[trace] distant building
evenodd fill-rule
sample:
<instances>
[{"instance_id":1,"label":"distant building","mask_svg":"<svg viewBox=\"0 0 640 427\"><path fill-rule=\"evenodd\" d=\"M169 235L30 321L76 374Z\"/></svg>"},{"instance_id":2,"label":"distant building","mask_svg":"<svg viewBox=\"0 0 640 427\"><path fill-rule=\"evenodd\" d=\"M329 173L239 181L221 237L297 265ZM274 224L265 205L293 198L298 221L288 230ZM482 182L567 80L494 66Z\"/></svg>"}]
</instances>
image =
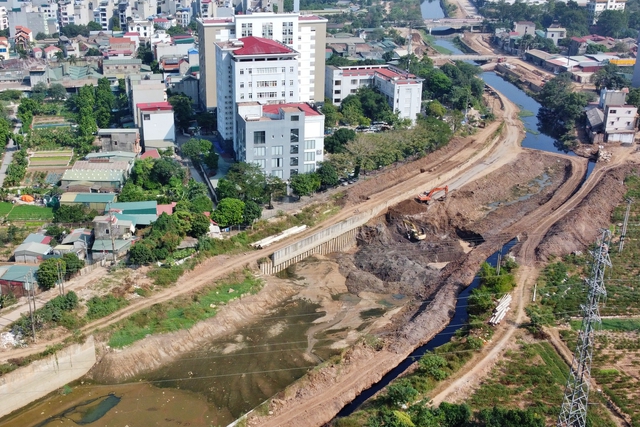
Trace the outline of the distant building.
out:
<instances>
[{"instance_id":1,"label":"distant building","mask_svg":"<svg viewBox=\"0 0 640 427\"><path fill-rule=\"evenodd\" d=\"M567 30L557 24L553 24L549 26L545 32L545 38L551 39L557 47L559 39L566 39Z\"/></svg>"},{"instance_id":2,"label":"distant building","mask_svg":"<svg viewBox=\"0 0 640 427\"><path fill-rule=\"evenodd\" d=\"M140 136L137 128L131 129L101 129L98 131L98 135L100 142L102 151L106 152L115 151L124 151L139 154L141 151Z\"/></svg>"},{"instance_id":3,"label":"distant building","mask_svg":"<svg viewBox=\"0 0 640 427\"><path fill-rule=\"evenodd\" d=\"M599 16L603 11L608 10L614 10L623 11L625 10L626 0L589 0L587 4L587 9L589 16L590 21L592 25L596 24Z\"/></svg>"},{"instance_id":4,"label":"distant building","mask_svg":"<svg viewBox=\"0 0 640 427\"><path fill-rule=\"evenodd\" d=\"M120 189L123 185L125 180L123 171L119 170L66 170L61 179L61 188L68 191L89 192L113 192Z\"/></svg>"},{"instance_id":5,"label":"distant building","mask_svg":"<svg viewBox=\"0 0 640 427\"><path fill-rule=\"evenodd\" d=\"M15 28L15 32L14 39L16 46L20 46L26 50L30 47L30 44L34 41L34 37L32 31L28 28L21 26L17 25Z\"/></svg>"},{"instance_id":6,"label":"distant building","mask_svg":"<svg viewBox=\"0 0 640 427\"><path fill-rule=\"evenodd\" d=\"M89 210L94 210L98 212L104 212L108 205L116 201L116 194L112 193L87 193L67 192L62 194L60 201L60 206L82 206Z\"/></svg>"},{"instance_id":7,"label":"distant building","mask_svg":"<svg viewBox=\"0 0 640 427\"><path fill-rule=\"evenodd\" d=\"M26 288L27 283L32 286L36 285L38 266L10 265L0 266L0 294L6 295L8 294L12 294L18 297L26 296L27 286Z\"/></svg>"},{"instance_id":8,"label":"distant building","mask_svg":"<svg viewBox=\"0 0 640 427\"><path fill-rule=\"evenodd\" d=\"M118 238L129 239L135 231L135 227L131 220L121 220L112 215L104 215L102 216L98 216L93 219L95 237L97 240L104 239L110 239L113 237Z\"/></svg>"},{"instance_id":9,"label":"distant building","mask_svg":"<svg viewBox=\"0 0 640 427\"><path fill-rule=\"evenodd\" d=\"M128 31L138 33L141 38L148 39L154 35L155 31L154 27L153 22L146 20L136 20L128 22Z\"/></svg>"},{"instance_id":10,"label":"distant building","mask_svg":"<svg viewBox=\"0 0 640 427\"><path fill-rule=\"evenodd\" d=\"M513 31L521 36L528 35L535 36L535 32L536 28L535 23L528 21L521 21L517 22L514 22Z\"/></svg>"},{"instance_id":11,"label":"distant building","mask_svg":"<svg viewBox=\"0 0 640 427\"><path fill-rule=\"evenodd\" d=\"M237 103L237 133L234 142L234 149L238 161L257 164L266 173L286 180L295 174L315 171L319 162L324 161L324 116L305 103L277 104L260 105L256 102Z\"/></svg>"},{"instance_id":12,"label":"distant building","mask_svg":"<svg viewBox=\"0 0 640 427\"><path fill-rule=\"evenodd\" d=\"M31 242L29 243L24 243L20 245L15 249L14 254L15 262L30 263L39 263L44 260L46 256L52 253L52 247L46 244Z\"/></svg>"},{"instance_id":13,"label":"distant building","mask_svg":"<svg viewBox=\"0 0 640 427\"><path fill-rule=\"evenodd\" d=\"M139 116L138 120L145 149L152 148L162 149L173 148L176 138L175 134L174 115L172 106L167 102L158 102L154 103L142 103L136 104Z\"/></svg>"},{"instance_id":14,"label":"distant building","mask_svg":"<svg viewBox=\"0 0 640 427\"><path fill-rule=\"evenodd\" d=\"M102 64L103 74L105 77L109 77L122 78L131 74L136 74L140 72L142 65L142 61L139 59L105 59Z\"/></svg>"},{"instance_id":15,"label":"distant building","mask_svg":"<svg viewBox=\"0 0 640 427\"><path fill-rule=\"evenodd\" d=\"M0 37L0 57L4 60L8 60L9 58L9 43L7 38L5 37Z\"/></svg>"},{"instance_id":16,"label":"distant building","mask_svg":"<svg viewBox=\"0 0 640 427\"><path fill-rule=\"evenodd\" d=\"M6 7L2 6L1 8L0 6L0 30L4 30L9 28L8 16Z\"/></svg>"},{"instance_id":17,"label":"distant building","mask_svg":"<svg viewBox=\"0 0 640 427\"><path fill-rule=\"evenodd\" d=\"M396 68L385 65L369 65L365 66L347 66L343 67L327 66L325 89L325 97L331 100L333 104L340 105L344 98L357 92L359 87L371 87L376 89L386 97L388 103L394 112L398 112L400 118L409 119L414 123L420 111L422 99L422 79Z\"/></svg>"},{"instance_id":18,"label":"distant building","mask_svg":"<svg viewBox=\"0 0 640 427\"><path fill-rule=\"evenodd\" d=\"M629 90L609 90L605 88L601 92L599 103L597 107L592 106L587 109L586 113L587 121L586 130L591 142L595 143L614 142L619 142L626 145L634 144L638 121L638 111L636 107L631 105L626 105L626 96Z\"/></svg>"},{"instance_id":19,"label":"distant building","mask_svg":"<svg viewBox=\"0 0 640 427\"><path fill-rule=\"evenodd\" d=\"M109 260L113 259L113 249L115 245L115 251L116 259L121 258L127 254L133 241L129 240L115 239L113 242L111 239L96 239L93 244L91 251L93 261Z\"/></svg>"},{"instance_id":20,"label":"distant building","mask_svg":"<svg viewBox=\"0 0 640 427\"><path fill-rule=\"evenodd\" d=\"M167 101L166 86L162 79L162 75L149 73L142 74L132 74L127 77L127 85L128 97L131 103L130 107L134 115L134 123L139 126L139 112L136 107L138 104L159 103Z\"/></svg>"}]
</instances>

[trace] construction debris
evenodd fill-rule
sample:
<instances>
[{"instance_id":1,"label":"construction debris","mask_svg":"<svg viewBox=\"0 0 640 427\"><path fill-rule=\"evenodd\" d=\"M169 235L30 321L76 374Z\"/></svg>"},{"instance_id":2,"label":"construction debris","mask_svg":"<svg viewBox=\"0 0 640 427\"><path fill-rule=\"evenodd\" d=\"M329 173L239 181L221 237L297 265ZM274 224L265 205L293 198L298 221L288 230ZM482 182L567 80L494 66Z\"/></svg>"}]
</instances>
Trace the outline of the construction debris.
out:
<instances>
[{"instance_id":1,"label":"construction debris","mask_svg":"<svg viewBox=\"0 0 640 427\"><path fill-rule=\"evenodd\" d=\"M498 305L494 310L493 314L488 323L491 325L498 325L505 316L510 309L510 305L512 300L512 296L510 294L506 294L498 301Z\"/></svg>"},{"instance_id":2,"label":"construction debris","mask_svg":"<svg viewBox=\"0 0 640 427\"><path fill-rule=\"evenodd\" d=\"M600 145L599 144L599 148L597 157L597 162L603 161L608 162L610 161L612 157L612 153L604 150L604 146Z\"/></svg>"}]
</instances>

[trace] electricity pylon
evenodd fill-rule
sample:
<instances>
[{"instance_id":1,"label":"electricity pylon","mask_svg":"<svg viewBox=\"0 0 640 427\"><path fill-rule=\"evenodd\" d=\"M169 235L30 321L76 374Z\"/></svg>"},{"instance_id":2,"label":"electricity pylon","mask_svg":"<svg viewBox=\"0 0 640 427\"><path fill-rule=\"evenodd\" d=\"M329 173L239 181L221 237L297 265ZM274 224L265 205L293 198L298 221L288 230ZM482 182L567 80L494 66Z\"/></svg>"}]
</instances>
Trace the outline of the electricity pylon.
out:
<instances>
[{"instance_id":1,"label":"electricity pylon","mask_svg":"<svg viewBox=\"0 0 640 427\"><path fill-rule=\"evenodd\" d=\"M602 297L606 297L606 291L604 283L604 277L605 267L611 267L609 253L611 234L609 230L603 230L601 238L596 247L591 253L593 257L593 268L590 276L586 281L588 289L588 295L586 303L582 306L583 314L581 329L578 335L578 341L574 355L559 417L556 427L585 427L587 422L587 414L588 398L591 379L590 371L595 337L595 329L601 322L598 305Z\"/></svg>"}]
</instances>

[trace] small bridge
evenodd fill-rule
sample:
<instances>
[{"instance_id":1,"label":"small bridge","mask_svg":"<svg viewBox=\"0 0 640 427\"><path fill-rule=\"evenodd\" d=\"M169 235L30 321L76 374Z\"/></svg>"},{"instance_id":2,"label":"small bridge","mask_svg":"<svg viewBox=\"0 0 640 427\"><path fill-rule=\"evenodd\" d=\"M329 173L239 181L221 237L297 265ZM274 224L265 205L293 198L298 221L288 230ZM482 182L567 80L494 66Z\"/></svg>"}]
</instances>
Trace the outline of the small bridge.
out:
<instances>
[{"instance_id":1,"label":"small bridge","mask_svg":"<svg viewBox=\"0 0 640 427\"><path fill-rule=\"evenodd\" d=\"M424 20L425 25L429 33L434 29L441 29L443 30L449 28L458 30L464 27L468 27L472 30L477 27L481 27L486 20L483 18L455 19L449 18L443 18L441 19L428 19Z\"/></svg>"},{"instance_id":2,"label":"small bridge","mask_svg":"<svg viewBox=\"0 0 640 427\"><path fill-rule=\"evenodd\" d=\"M512 59L516 59L519 57L514 56L495 54L486 55L464 54L459 54L455 55L437 55L429 56L429 58L433 60L444 59L448 59L454 61L468 61L466 60L487 62L495 60L499 58Z\"/></svg>"}]
</instances>

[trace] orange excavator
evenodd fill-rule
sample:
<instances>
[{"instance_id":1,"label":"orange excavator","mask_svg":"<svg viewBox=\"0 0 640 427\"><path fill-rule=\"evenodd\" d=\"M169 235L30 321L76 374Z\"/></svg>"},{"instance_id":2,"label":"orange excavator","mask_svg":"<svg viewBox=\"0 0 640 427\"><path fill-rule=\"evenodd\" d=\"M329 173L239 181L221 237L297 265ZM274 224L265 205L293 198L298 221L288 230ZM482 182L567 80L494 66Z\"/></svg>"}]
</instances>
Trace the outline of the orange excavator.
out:
<instances>
[{"instance_id":1,"label":"orange excavator","mask_svg":"<svg viewBox=\"0 0 640 427\"><path fill-rule=\"evenodd\" d=\"M420 194L415 198L419 202L424 202L428 204L430 203L434 194L440 191L444 191L445 193L444 199L445 198L446 198L448 194L448 185L444 187L437 187L433 189L429 192L425 192Z\"/></svg>"}]
</instances>

